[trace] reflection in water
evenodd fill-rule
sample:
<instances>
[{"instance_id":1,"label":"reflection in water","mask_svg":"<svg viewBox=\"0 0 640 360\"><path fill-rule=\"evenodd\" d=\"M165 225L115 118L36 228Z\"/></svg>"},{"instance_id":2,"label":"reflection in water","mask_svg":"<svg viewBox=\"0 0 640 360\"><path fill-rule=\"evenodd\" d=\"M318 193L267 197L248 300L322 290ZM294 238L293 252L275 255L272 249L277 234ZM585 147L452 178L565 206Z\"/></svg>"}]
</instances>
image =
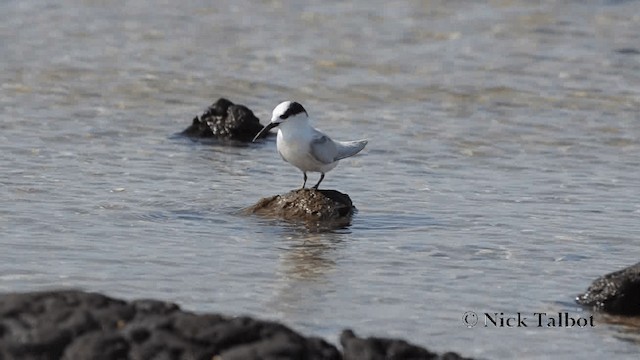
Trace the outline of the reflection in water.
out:
<instances>
[{"instance_id":1,"label":"reflection in water","mask_svg":"<svg viewBox=\"0 0 640 360\"><path fill-rule=\"evenodd\" d=\"M295 234L290 231L283 240L284 250L281 256L282 275L284 279L307 280L315 280L320 279L334 268L338 248L342 240L344 233L332 232L300 232Z\"/></svg>"},{"instance_id":2,"label":"reflection in water","mask_svg":"<svg viewBox=\"0 0 640 360\"><path fill-rule=\"evenodd\" d=\"M315 302L324 298L327 294L335 291L333 282L329 280L329 276L335 269L340 252L339 251L348 232L327 232L321 233L289 228L281 240L281 248L279 278L281 283L269 305L273 309L281 313L284 318L293 319L301 317L319 307Z\"/></svg>"},{"instance_id":3,"label":"reflection in water","mask_svg":"<svg viewBox=\"0 0 640 360\"><path fill-rule=\"evenodd\" d=\"M616 327L616 332L613 336L621 340L633 343L640 344L640 316L621 316L605 314L595 314L594 316L596 323L606 323Z\"/></svg>"}]
</instances>

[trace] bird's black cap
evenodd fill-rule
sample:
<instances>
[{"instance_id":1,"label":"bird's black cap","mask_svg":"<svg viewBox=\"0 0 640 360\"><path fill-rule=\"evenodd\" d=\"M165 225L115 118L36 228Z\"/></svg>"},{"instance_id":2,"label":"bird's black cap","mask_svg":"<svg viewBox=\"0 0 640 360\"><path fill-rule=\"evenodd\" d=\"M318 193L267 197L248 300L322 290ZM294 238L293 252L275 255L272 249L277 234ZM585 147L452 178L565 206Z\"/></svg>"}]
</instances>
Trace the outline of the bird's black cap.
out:
<instances>
[{"instance_id":1,"label":"bird's black cap","mask_svg":"<svg viewBox=\"0 0 640 360\"><path fill-rule=\"evenodd\" d=\"M280 119L287 119L288 117L296 115L303 112L308 115L306 111L302 105L297 102L291 102L291 103L285 112L281 115L280 114Z\"/></svg>"}]
</instances>

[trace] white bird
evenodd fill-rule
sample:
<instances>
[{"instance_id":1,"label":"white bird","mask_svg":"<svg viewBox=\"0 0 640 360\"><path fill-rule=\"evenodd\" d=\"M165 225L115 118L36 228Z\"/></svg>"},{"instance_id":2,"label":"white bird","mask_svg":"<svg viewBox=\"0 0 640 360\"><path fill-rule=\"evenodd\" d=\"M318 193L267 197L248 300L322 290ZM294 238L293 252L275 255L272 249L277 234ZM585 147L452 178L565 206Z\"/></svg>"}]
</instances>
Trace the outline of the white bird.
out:
<instances>
[{"instance_id":1,"label":"white bird","mask_svg":"<svg viewBox=\"0 0 640 360\"><path fill-rule=\"evenodd\" d=\"M307 172L321 172L319 182L312 188L317 189L324 178L325 173L336 167L339 160L355 155L365 147L367 140L345 141L335 141L309 124L309 118L305 109L298 102L284 101L273 109L271 122L266 126L254 137L253 142L273 128L279 126L277 137L277 148L278 152L284 160L301 170L304 176L303 189L307 181Z\"/></svg>"}]
</instances>

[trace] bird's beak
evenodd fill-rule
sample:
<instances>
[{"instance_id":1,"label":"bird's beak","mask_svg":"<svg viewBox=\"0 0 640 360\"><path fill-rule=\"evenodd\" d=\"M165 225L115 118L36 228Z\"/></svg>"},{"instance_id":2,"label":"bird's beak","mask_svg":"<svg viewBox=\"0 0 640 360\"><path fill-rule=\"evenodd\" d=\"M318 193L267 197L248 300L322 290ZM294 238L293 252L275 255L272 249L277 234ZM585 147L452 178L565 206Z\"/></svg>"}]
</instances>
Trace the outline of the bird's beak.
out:
<instances>
[{"instance_id":1,"label":"bird's beak","mask_svg":"<svg viewBox=\"0 0 640 360\"><path fill-rule=\"evenodd\" d=\"M261 131L253 138L252 142L255 142L257 139L262 137L266 135L272 128L276 127L281 123L275 122L270 122L267 126L263 127Z\"/></svg>"}]
</instances>

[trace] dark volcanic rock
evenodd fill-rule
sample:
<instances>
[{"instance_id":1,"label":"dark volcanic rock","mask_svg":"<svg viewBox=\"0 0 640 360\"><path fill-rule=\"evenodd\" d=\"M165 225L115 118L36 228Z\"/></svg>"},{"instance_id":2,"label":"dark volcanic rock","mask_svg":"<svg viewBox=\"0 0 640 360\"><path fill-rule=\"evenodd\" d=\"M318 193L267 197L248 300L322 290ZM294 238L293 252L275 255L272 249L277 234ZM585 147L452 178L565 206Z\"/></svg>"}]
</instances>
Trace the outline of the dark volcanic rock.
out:
<instances>
[{"instance_id":1,"label":"dark volcanic rock","mask_svg":"<svg viewBox=\"0 0 640 360\"><path fill-rule=\"evenodd\" d=\"M584 294L578 296L576 300L579 304L592 307L595 310L600 310L612 314L634 316L640 315L640 262L622 270L611 273L596 279L587 290Z\"/></svg>"},{"instance_id":2,"label":"dark volcanic rock","mask_svg":"<svg viewBox=\"0 0 640 360\"><path fill-rule=\"evenodd\" d=\"M358 337L350 330L344 330L340 337L340 341L343 348L343 360L406 360L413 359L418 360L422 359L435 360L462 360L466 359L455 353L449 352L439 355L431 352L421 347L410 344L403 340L372 337L364 339Z\"/></svg>"},{"instance_id":3,"label":"dark volcanic rock","mask_svg":"<svg viewBox=\"0 0 640 360\"><path fill-rule=\"evenodd\" d=\"M263 127L250 109L242 105L237 105L224 98L221 98L213 104L201 115L194 118L191 125L182 132L183 135L200 138L208 138L212 137L222 139L236 140L250 142L253 138Z\"/></svg>"},{"instance_id":4,"label":"dark volcanic rock","mask_svg":"<svg viewBox=\"0 0 640 360\"><path fill-rule=\"evenodd\" d=\"M248 213L278 218L288 220L310 222L323 222L328 221L349 222L355 210L353 205L349 196L335 190L318 190L306 188L292 191L283 195L278 195L262 199L256 204L244 210Z\"/></svg>"},{"instance_id":5,"label":"dark volcanic rock","mask_svg":"<svg viewBox=\"0 0 640 360\"><path fill-rule=\"evenodd\" d=\"M278 323L258 320L247 317L230 317L214 314L196 314L184 311L175 304L152 300L123 301L97 294L71 290L15 294L0 294L0 360L65 360L168 359L221 360L284 359L339 360L344 357L334 346L319 338L305 337ZM464 359L455 353L435 354L425 349L397 339L375 338L359 339L351 330L345 330L341 336L345 360L410 359Z\"/></svg>"},{"instance_id":6,"label":"dark volcanic rock","mask_svg":"<svg viewBox=\"0 0 640 360\"><path fill-rule=\"evenodd\" d=\"M234 318L217 315L198 315L180 310L175 304L149 300L127 302L114 299L98 294L75 291L48 292L0 295L0 360L101 359L211 359L218 355L225 360L246 359L340 359L341 355L335 347L318 338L306 338L278 323L256 320L246 317Z\"/></svg>"}]
</instances>

